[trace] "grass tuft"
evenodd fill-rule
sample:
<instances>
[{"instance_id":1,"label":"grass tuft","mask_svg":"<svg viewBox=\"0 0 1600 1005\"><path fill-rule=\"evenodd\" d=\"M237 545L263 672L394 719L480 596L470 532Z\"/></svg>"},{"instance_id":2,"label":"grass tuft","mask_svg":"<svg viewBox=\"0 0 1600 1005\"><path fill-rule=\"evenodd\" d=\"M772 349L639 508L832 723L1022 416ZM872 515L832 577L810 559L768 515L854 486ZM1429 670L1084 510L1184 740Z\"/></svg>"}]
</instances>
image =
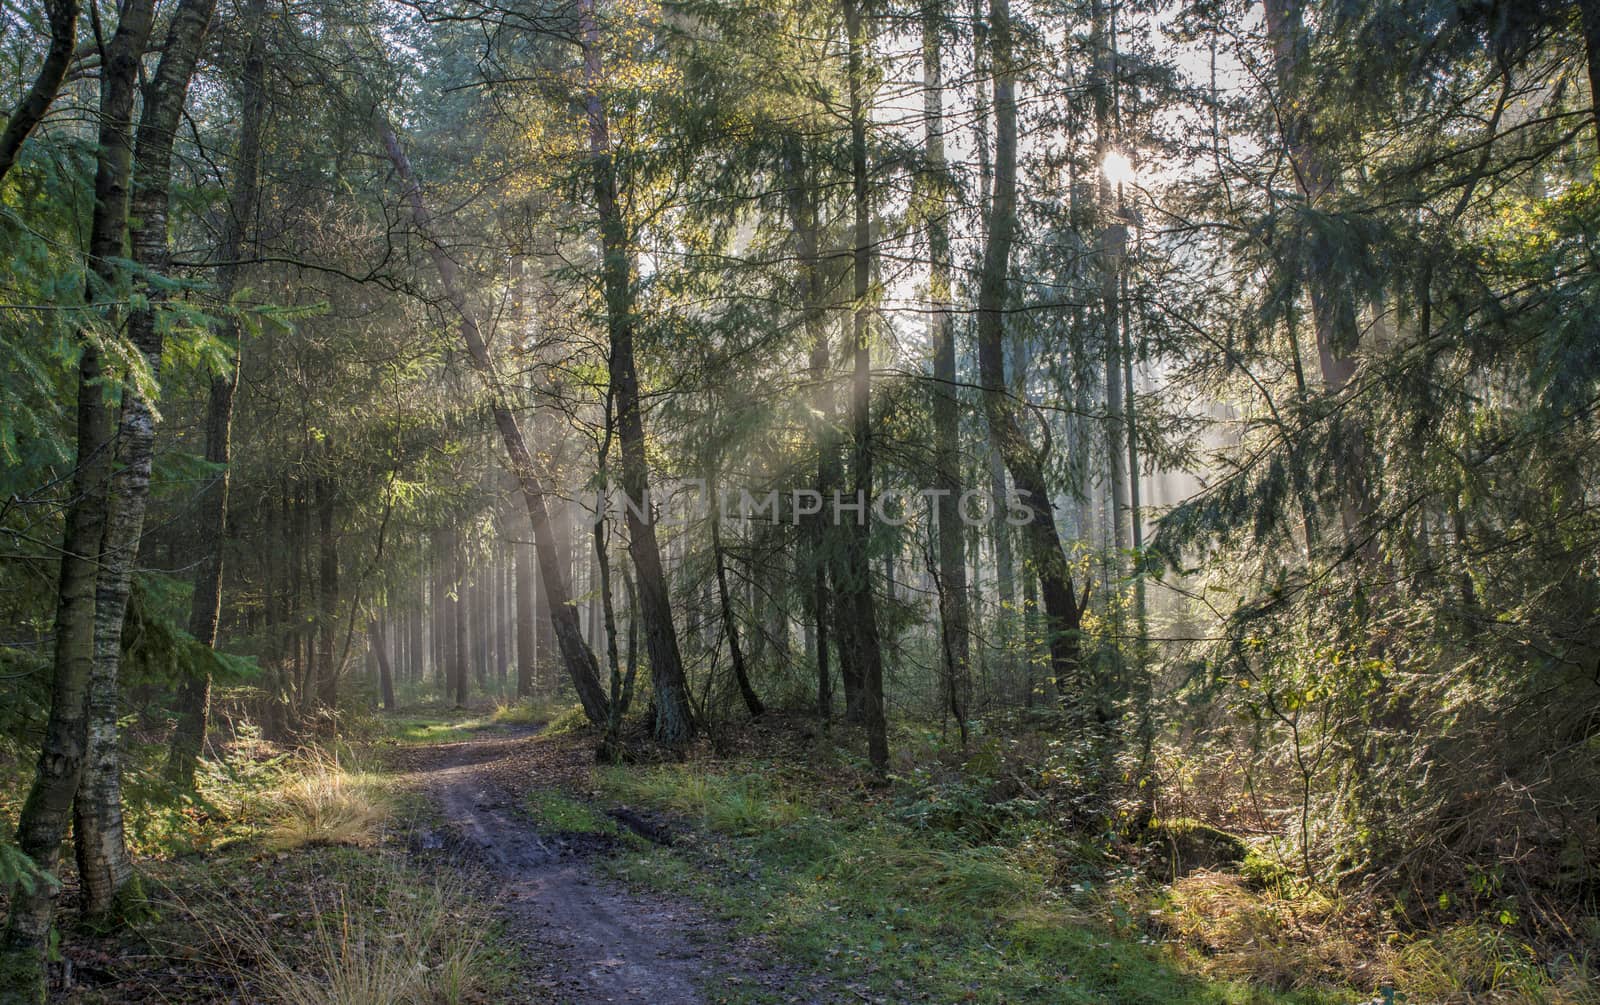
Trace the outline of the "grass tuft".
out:
<instances>
[{"instance_id":1,"label":"grass tuft","mask_svg":"<svg viewBox=\"0 0 1600 1005\"><path fill-rule=\"evenodd\" d=\"M298 770L280 787L264 796L265 810L273 821L266 836L268 847L281 851L305 846L326 845L370 846L378 840L393 812L393 804L377 778L363 772L349 770L332 755L318 753L302 758Z\"/></svg>"},{"instance_id":2,"label":"grass tuft","mask_svg":"<svg viewBox=\"0 0 1600 1005\"><path fill-rule=\"evenodd\" d=\"M214 895L203 907L184 906L210 937L211 950L251 1000L276 1005L448 1005L481 1000L495 968L486 936L493 924L463 879L447 875L424 879L398 862L365 853L333 859L325 882L309 892L302 909L286 921L282 913L261 917L235 898Z\"/></svg>"}]
</instances>

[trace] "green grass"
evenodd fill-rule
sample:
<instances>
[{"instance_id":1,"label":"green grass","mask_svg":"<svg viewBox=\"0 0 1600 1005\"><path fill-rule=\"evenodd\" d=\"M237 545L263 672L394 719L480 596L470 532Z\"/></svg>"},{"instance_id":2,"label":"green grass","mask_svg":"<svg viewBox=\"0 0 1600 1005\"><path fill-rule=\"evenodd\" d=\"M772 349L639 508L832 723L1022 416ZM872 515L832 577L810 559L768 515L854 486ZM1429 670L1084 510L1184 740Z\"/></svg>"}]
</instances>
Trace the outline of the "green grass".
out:
<instances>
[{"instance_id":1,"label":"green grass","mask_svg":"<svg viewBox=\"0 0 1600 1005\"><path fill-rule=\"evenodd\" d=\"M735 921L742 930L765 937L782 953L877 995L948 1002L1132 1005L1308 1005L1351 1000L1342 994L1280 994L1242 983L1209 981L1184 970L1179 953L1140 934L1138 923L1125 924L1120 936L1098 916L1103 903L1070 901L1053 889L1054 862L1014 831L1001 843L970 843L955 836L907 826L881 807L863 802L824 805L771 765L743 773L710 772L693 765L650 769L609 769L599 773L601 788L618 799L653 805L689 817L716 836L695 856L654 847L614 858L610 868L623 879L690 894ZM739 1002L771 1001L752 989Z\"/></svg>"},{"instance_id":2,"label":"green grass","mask_svg":"<svg viewBox=\"0 0 1600 1005\"><path fill-rule=\"evenodd\" d=\"M490 709L460 709L439 705L404 707L397 713L381 720L383 739L389 742L410 745L454 742L476 736L504 731L511 727L546 726L548 733L569 720L574 712L566 706L539 701L525 700L513 703L498 703ZM582 722L582 712L577 710L578 719Z\"/></svg>"},{"instance_id":3,"label":"green grass","mask_svg":"<svg viewBox=\"0 0 1600 1005\"><path fill-rule=\"evenodd\" d=\"M615 821L594 809L591 805L569 797L551 789L535 789L528 795L525 804L530 814L542 829L566 833L591 834L618 836L622 831Z\"/></svg>"},{"instance_id":4,"label":"green grass","mask_svg":"<svg viewBox=\"0 0 1600 1005\"><path fill-rule=\"evenodd\" d=\"M393 718L385 721L385 739L402 744L424 745L459 741L470 737L504 729L507 723L497 721L493 711L486 713L481 710L423 709L419 710L403 710Z\"/></svg>"}]
</instances>

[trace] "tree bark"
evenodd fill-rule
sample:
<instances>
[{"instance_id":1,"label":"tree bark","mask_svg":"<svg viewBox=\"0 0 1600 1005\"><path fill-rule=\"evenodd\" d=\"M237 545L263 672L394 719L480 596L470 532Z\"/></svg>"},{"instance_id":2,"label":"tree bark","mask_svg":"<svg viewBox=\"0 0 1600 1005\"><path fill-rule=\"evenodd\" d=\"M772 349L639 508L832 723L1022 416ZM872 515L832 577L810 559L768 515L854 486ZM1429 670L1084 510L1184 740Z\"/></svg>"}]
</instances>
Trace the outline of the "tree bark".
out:
<instances>
[{"instance_id":1,"label":"tree bark","mask_svg":"<svg viewBox=\"0 0 1600 1005\"><path fill-rule=\"evenodd\" d=\"M112 470L112 417L103 400L103 380L108 376L91 339L84 333L79 367L77 461L63 541L55 626L56 642L50 711L33 782L19 818L17 845L43 873L55 873L74 798L80 785L88 742L89 699L95 668L100 547L109 524L108 493ZM92 302L118 281L115 260L123 255L133 146L131 121L139 62L147 44L153 20L153 0L128 0L108 48L101 75L99 146L89 252L92 273L85 299ZM40 879L30 889L19 883L12 888L6 929L0 941L0 1002L43 1002L45 998L45 956L59 886Z\"/></svg>"},{"instance_id":2,"label":"tree bark","mask_svg":"<svg viewBox=\"0 0 1600 1005\"><path fill-rule=\"evenodd\" d=\"M455 704L457 708L466 708L470 676L469 667L471 650L469 620L467 616L467 588L460 539L453 535L450 555L452 588L449 616L451 620L451 636L453 648L451 662Z\"/></svg>"},{"instance_id":3,"label":"tree bark","mask_svg":"<svg viewBox=\"0 0 1600 1005\"><path fill-rule=\"evenodd\" d=\"M995 154L993 190L988 211L987 236L977 304L977 349L985 412L989 428L1029 516L1025 534L1039 579L1050 633L1051 671L1063 701L1072 701L1080 667L1080 627L1084 601L1075 591L1054 519L1054 509L1042 472L1041 459L1022 431L1006 378L1003 347L1009 259L1016 223L1016 151L1017 141L1015 85L1008 0L991 0L990 36L994 78ZM1095 686L1094 705L1102 722L1106 715Z\"/></svg>"},{"instance_id":4,"label":"tree bark","mask_svg":"<svg viewBox=\"0 0 1600 1005\"><path fill-rule=\"evenodd\" d=\"M314 682L316 706L328 711L337 710L339 679L343 671L336 645L339 593L339 568L335 517L337 502L337 494L332 476L324 472L317 479L315 485L318 538L318 608L317 621L318 673ZM329 446L323 441L324 464L328 462Z\"/></svg>"},{"instance_id":5,"label":"tree bark","mask_svg":"<svg viewBox=\"0 0 1600 1005\"><path fill-rule=\"evenodd\" d=\"M377 658L381 699L384 710L392 712L396 709L393 674L392 667L386 649L387 644L383 624L379 618L370 619L368 630L370 648Z\"/></svg>"},{"instance_id":6,"label":"tree bark","mask_svg":"<svg viewBox=\"0 0 1600 1005\"><path fill-rule=\"evenodd\" d=\"M460 285L457 268L433 233L431 219L419 185L397 137L387 121L379 121L380 136L401 183L416 225L428 240L429 250L447 297L458 316L458 326L472 362L489 391L491 408L532 522L544 596L548 599L553 631L569 675L588 718L594 724L603 725L608 721L607 699L600 686L596 659L583 639L564 566L570 566L570 555L553 539L546 490L514 414L506 400L475 316Z\"/></svg>"},{"instance_id":7,"label":"tree bark","mask_svg":"<svg viewBox=\"0 0 1600 1005\"><path fill-rule=\"evenodd\" d=\"M1597 157L1600 157L1600 0L1580 0L1581 18L1584 37L1588 75L1591 91L1591 115L1595 130L1597 145Z\"/></svg>"},{"instance_id":8,"label":"tree bark","mask_svg":"<svg viewBox=\"0 0 1600 1005\"><path fill-rule=\"evenodd\" d=\"M515 570L515 600L517 692L518 697L527 697L533 693L536 681L535 604L533 568L528 544L519 540L512 544Z\"/></svg>"},{"instance_id":9,"label":"tree bark","mask_svg":"<svg viewBox=\"0 0 1600 1005\"><path fill-rule=\"evenodd\" d=\"M44 9L50 32L50 43L34 83L10 117L0 139L0 181L14 165L27 138L45 115L64 81L76 46L76 30L81 6L78 0L45 0Z\"/></svg>"},{"instance_id":10,"label":"tree bark","mask_svg":"<svg viewBox=\"0 0 1600 1005\"><path fill-rule=\"evenodd\" d=\"M711 545L722 620L736 682L747 709L752 718L760 718L764 713L764 707L752 686L741 647L728 586L720 532L720 498L713 494L713 510L710 518L711 530Z\"/></svg>"},{"instance_id":11,"label":"tree bark","mask_svg":"<svg viewBox=\"0 0 1600 1005\"><path fill-rule=\"evenodd\" d=\"M951 313L952 290L943 108L943 55L944 5L936 0L926 8L922 30L925 118L925 152L932 177L932 194L928 210L928 234L930 265L931 337L934 352L933 422L934 426L934 486L940 493L936 507L936 532L938 536L938 591L946 705L964 740L971 686L969 659L970 626L963 528L958 505L963 489L959 435L959 398L956 388L955 326Z\"/></svg>"},{"instance_id":12,"label":"tree bark","mask_svg":"<svg viewBox=\"0 0 1600 1005\"><path fill-rule=\"evenodd\" d=\"M111 479L111 498L97 584L94 680L89 695L89 743L74 810L74 827L84 915L91 918L115 920L134 873L123 830L117 722L121 697L118 683L123 623L143 526L151 474L156 420L153 398L159 376L164 339L155 314L164 294L156 284L140 282L146 305L129 313L127 330L148 371L148 386L136 380L125 383L117 439L118 468ZM173 139L215 0L183 0L175 12L155 74L145 87L132 170L130 209L131 258L143 268L159 275L169 268L168 215Z\"/></svg>"},{"instance_id":13,"label":"tree bark","mask_svg":"<svg viewBox=\"0 0 1600 1005\"><path fill-rule=\"evenodd\" d=\"M695 728L649 496L649 476L639 384L635 365L632 270L627 228L618 199L618 182L610 145L607 121L599 92L602 74L594 0L580 0L579 13L583 31L587 119L603 257L603 273L609 340L609 377L617 411L617 427L621 457L621 485L626 499L629 552L635 572L656 703L655 737L663 743L681 745L693 738Z\"/></svg>"},{"instance_id":14,"label":"tree bark","mask_svg":"<svg viewBox=\"0 0 1600 1005\"><path fill-rule=\"evenodd\" d=\"M829 338L826 319L826 291L821 262L816 179L805 158L801 135L786 137L785 168L787 174L789 212L796 236L796 250L800 265L800 296L804 324L809 344L808 375L812 385L812 434L817 456L817 497L826 500L839 484L837 450L834 433L835 403L829 380ZM814 656L817 673L817 711L824 724L832 715L832 678L829 663L831 604L828 586L832 552L830 528L821 511L807 520L811 573L809 605L815 626Z\"/></svg>"},{"instance_id":15,"label":"tree bark","mask_svg":"<svg viewBox=\"0 0 1600 1005\"><path fill-rule=\"evenodd\" d=\"M870 200L866 135L865 78L866 37L857 0L844 0L845 23L848 36L848 77L850 104L853 223L853 373L851 391L851 414L853 430L853 484L857 504L863 507L848 536L851 573L842 601L841 622L848 622L861 672L861 711L868 738L869 761L879 773L887 769L888 755L883 688L883 671L868 550L869 527L867 518L873 499L873 453L870 408L870 287L874 253L871 239Z\"/></svg>"},{"instance_id":16,"label":"tree bark","mask_svg":"<svg viewBox=\"0 0 1600 1005\"><path fill-rule=\"evenodd\" d=\"M205 460L220 467L215 479L205 487L196 503L195 532L204 553L194 579L188 626L189 635L210 648L216 646L221 597L231 471L231 421L241 353L242 332L237 318L230 316L224 323L223 337L235 347L232 372L212 374L207 406ZM261 136L265 112L265 0L250 0L245 13L250 39L242 76L240 100L241 121L230 206L219 254L222 264L216 269L219 299L229 302L238 284L241 254L254 231L254 214L257 200ZM196 764L204 747L208 725L211 678L209 672L192 677L181 684L177 699L178 718L169 749L167 774L170 781L188 789L193 786Z\"/></svg>"}]
</instances>

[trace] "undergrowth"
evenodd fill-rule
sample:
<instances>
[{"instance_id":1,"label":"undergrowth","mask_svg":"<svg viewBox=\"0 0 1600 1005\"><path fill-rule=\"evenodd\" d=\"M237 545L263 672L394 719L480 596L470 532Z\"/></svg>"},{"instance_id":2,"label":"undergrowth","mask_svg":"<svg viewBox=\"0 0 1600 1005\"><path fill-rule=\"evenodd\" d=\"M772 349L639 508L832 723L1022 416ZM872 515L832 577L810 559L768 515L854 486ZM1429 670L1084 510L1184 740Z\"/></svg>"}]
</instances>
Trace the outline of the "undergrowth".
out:
<instances>
[{"instance_id":1,"label":"undergrowth","mask_svg":"<svg viewBox=\"0 0 1600 1005\"><path fill-rule=\"evenodd\" d=\"M497 928L468 879L451 872L426 872L387 851L351 847L311 847L292 854L222 854L204 862L188 859L159 866L156 898L161 907L159 919L136 934L140 941L188 965L171 972L163 1000L189 1000L180 990L205 986L204 1001L228 987L232 1000L289 1005L446 1005L482 1000L505 987L510 972ZM105 1001L120 1001L122 993L145 1000L138 985L110 994Z\"/></svg>"},{"instance_id":2,"label":"undergrowth","mask_svg":"<svg viewBox=\"0 0 1600 1005\"><path fill-rule=\"evenodd\" d=\"M1156 943L1139 919L1111 917L1114 902L1126 917L1128 908L1103 889L1084 883L1062 890L1055 881L1064 869L1034 822L1023 819L983 837L929 827L888 797L842 797L803 773L772 762L713 768L701 763L648 768L608 768L598 771L599 787L614 798L648 804L688 817L712 833L700 856L656 848L616 858L612 868L622 877L692 893L802 962L858 983L859 993L900 997L910 991L937 1002L1117 1003L1121 1005L1331 1002L1351 997L1337 992L1280 993L1239 981L1209 980L1185 971L1181 953ZM728 884L728 874L746 877L744 882Z\"/></svg>"}]
</instances>

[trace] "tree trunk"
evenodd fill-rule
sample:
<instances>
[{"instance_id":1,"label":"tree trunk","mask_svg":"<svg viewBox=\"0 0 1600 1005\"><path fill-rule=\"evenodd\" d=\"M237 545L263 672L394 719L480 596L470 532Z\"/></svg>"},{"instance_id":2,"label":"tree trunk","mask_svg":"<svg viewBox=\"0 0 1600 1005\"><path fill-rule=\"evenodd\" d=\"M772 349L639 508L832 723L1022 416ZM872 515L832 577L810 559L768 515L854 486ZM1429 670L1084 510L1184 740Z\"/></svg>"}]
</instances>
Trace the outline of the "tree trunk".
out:
<instances>
[{"instance_id":1,"label":"tree trunk","mask_svg":"<svg viewBox=\"0 0 1600 1005\"><path fill-rule=\"evenodd\" d=\"M817 490L819 499L827 500L839 482L834 432L835 404L829 381L829 339L825 314L825 284L821 266L816 177L806 163L801 136L786 137L785 169L787 174L789 213L796 235L796 250L800 265L802 314L810 347L808 364L813 390L813 440L817 454ZM817 673L817 711L824 723L832 714L832 679L829 664L829 624L832 617L828 580L831 561L830 528L824 511L811 516L806 524L811 572L809 605L815 626L814 656Z\"/></svg>"},{"instance_id":2,"label":"tree trunk","mask_svg":"<svg viewBox=\"0 0 1600 1005\"><path fill-rule=\"evenodd\" d=\"M987 422L1029 517L1025 532L1039 580L1050 631L1051 668L1060 696L1068 700L1079 673L1082 599L1076 594L1054 520L1053 506L1042 472L1041 458L1028 442L1015 413L1016 404L1007 387L1003 347L1009 259L1016 223L1016 144L1015 70L1012 64L1009 0L991 0L990 32L994 72L995 158L993 191L988 211L988 230L977 304L977 350Z\"/></svg>"},{"instance_id":3,"label":"tree trunk","mask_svg":"<svg viewBox=\"0 0 1600 1005\"><path fill-rule=\"evenodd\" d=\"M450 557L453 589L450 606L451 632L453 650L451 663L454 689L454 701L457 708L467 707L470 674L469 667L471 656L467 593L461 543L458 537L453 536Z\"/></svg>"},{"instance_id":4,"label":"tree trunk","mask_svg":"<svg viewBox=\"0 0 1600 1005\"><path fill-rule=\"evenodd\" d=\"M284 498L288 554L289 584L286 615L288 623L292 626L288 640L290 652L290 686L284 694L286 726L294 724L304 703L311 669L310 662L302 643L304 630L303 587L307 512L302 487L298 481L286 481Z\"/></svg>"},{"instance_id":5,"label":"tree trunk","mask_svg":"<svg viewBox=\"0 0 1600 1005\"><path fill-rule=\"evenodd\" d=\"M65 79L76 45L76 30L81 6L78 0L44 0L45 12L50 31L50 43L33 85L13 112L0 136L0 181L14 165L27 138L47 112Z\"/></svg>"},{"instance_id":6,"label":"tree trunk","mask_svg":"<svg viewBox=\"0 0 1600 1005\"><path fill-rule=\"evenodd\" d=\"M430 611L432 622L431 636L434 683L443 697L448 698L452 684L449 669L452 659L446 655L454 650L447 647L448 629L447 625L448 605L446 582L447 569L443 539L436 537L431 540L431 562Z\"/></svg>"},{"instance_id":7,"label":"tree trunk","mask_svg":"<svg viewBox=\"0 0 1600 1005\"><path fill-rule=\"evenodd\" d=\"M879 773L887 769L888 757L883 688L883 672L868 551L869 519L873 498L870 393L869 296L874 255L871 238L866 132L867 128L865 65L866 37L857 0L843 0L848 43L853 211L853 374L851 394L851 414L853 430L853 483L857 504L863 507L848 536L851 573L842 603L841 621L848 622L861 673L861 713L867 733L870 763Z\"/></svg>"},{"instance_id":8,"label":"tree trunk","mask_svg":"<svg viewBox=\"0 0 1600 1005\"><path fill-rule=\"evenodd\" d=\"M515 572L517 696L526 697L533 693L536 681L535 602L533 568L528 544L517 540L513 545Z\"/></svg>"},{"instance_id":9,"label":"tree trunk","mask_svg":"<svg viewBox=\"0 0 1600 1005\"><path fill-rule=\"evenodd\" d=\"M113 467L111 416L102 399L106 370L86 333L79 366L77 449L72 501L66 518L55 621L56 642L50 708L35 775L19 819L17 845L42 872L54 874L83 771L88 738L88 704L95 668L100 546L109 521L107 496ZM115 259L122 257L132 156L131 119L139 61L147 45L153 19L153 0L128 0L108 48L101 74L99 146L89 256L93 273L85 299L92 303L117 280ZM39 879L28 887L18 882L11 891L9 916L0 949L0 1001L37 1002L45 1001L45 956L59 886Z\"/></svg>"},{"instance_id":10,"label":"tree trunk","mask_svg":"<svg viewBox=\"0 0 1600 1005\"><path fill-rule=\"evenodd\" d=\"M423 579L418 584L417 606L412 609L408 617L408 627L410 635L408 649L407 680L414 685L423 679L425 671L425 658L427 650L424 641L424 608L425 598L421 595L425 590L427 580Z\"/></svg>"},{"instance_id":11,"label":"tree trunk","mask_svg":"<svg viewBox=\"0 0 1600 1005\"><path fill-rule=\"evenodd\" d=\"M458 280L458 269L434 235L429 214L420 187L395 133L386 121L379 122L380 135L409 202L415 224L428 240L430 254L449 300L458 317L459 328L471 360L489 391L491 407L532 522L544 596L548 597L553 633L588 720L600 726L608 721L607 700L600 686L595 656L583 640L564 565L570 566L570 555L553 540L546 490L516 419L504 395L476 318Z\"/></svg>"},{"instance_id":12,"label":"tree trunk","mask_svg":"<svg viewBox=\"0 0 1600 1005\"><path fill-rule=\"evenodd\" d=\"M728 586L720 533L720 498L713 490L713 511L710 518L711 542L716 581L719 595L721 618L729 647L733 671L744 702L752 718L760 718L764 713L764 708L750 681L739 639Z\"/></svg>"},{"instance_id":13,"label":"tree trunk","mask_svg":"<svg viewBox=\"0 0 1600 1005\"><path fill-rule=\"evenodd\" d=\"M119 678L123 623L142 534L151 473L156 420L154 404L138 380L125 383L117 440L118 469L111 479L111 499L97 585L94 678L89 697L89 736L87 754L75 806L74 823L83 912L88 918L117 920L120 902L134 875L123 830L117 721L120 710ZM178 122L215 0L183 0L175 12L155 74L145 87L133 166L130 217L131 259L152 273L165 274L169 264L168 218L172 149ZM155 312L165 296L159 285L136 281L146 305L129 313L127 331L148 369L151 394L159 376L164 339Z\"/></svg>"},{"instance_id":14,"label":"tree trunk","mask_svg":"<svg viewBox=\"0 0 1600 1005\"><path fill-rule=\"evenodd\" d=\"M649 479L639 382L635 368L632 269L627 228L618 199L618 185L600 93L601 73L598 26L594 15L594 0L580 0L579 11L583 29L587 118L603 256L603 271L609 338L610 389L615 399L621 460L621 486L626 497L629 552L635 572L656 703L655 737L665 744L682 745L692 739L695 729L649 497Z\"/></svg>"},{"instance_id":15,"label":"tree trunk","mask_svg":"<svg viewBox=\"0 0 1600 1005\"><path fill-rule=\"evenodd\" d=\"M215 648L221 599L227 511L230 485L231 422L243 333L236 318L227 319L223 338L234 345L233 372L213 374L209 390L206 424L206 460L220 468L213 481L206 486L196 504L195 534L204 553L195 577L187 631L200 643ZM253 217L257 200L261 132L265 109L265 0L250 0L245 14L251 41L246 55L240 95L241 122L230 208L219 253L222 263L217 270L218 297L229 302L239 279L241 253L254 229ZM180 687L177 699L178 718L169 749L167 778L185 789L193 786L195 767L206 740L211 680L209 672L189 678Z\"/></svg>"},{"instance_id":16,"label":"tree trunk","mask_svg":"<svg viewBox=\"0 0 1600 1005\"><path fill-rule=\"evenodd\" d=\"M950 312L952 291L943 113L942 40L945 12L942 2L931 3L925 12L922 30L925 119L925 151L932 179L928 229L930 260L931 340L934 350L933 420L934 426L934 488L940 492L936 506L936 532L938 536L938 586L942 660L946 704L965 741L970 689L969 645L970 627L963 527L959 516L959 500L963 490L959 436L959 402L953 317Z\"/></svg>"},{"instance_id":17,"label":"tree trunk","mask_svg":"<svg viewBox=\"0 0 1600 1005\"><path fill-rule=\"evenodd\" d=\"M336 494L332 477L323 473L315 483L318 535L318 674L314 682L316 705L330 712L337 709L339 679L343 669L336 648L336 639L339 595L339 567L335 524ZM330 451L328 442L323 441L324 464Z\"/></svg>"},{"instance_id":18,"label":"tree trunk","mask_svg":"<svg viewBox=\"0 0 1600 1005\"><path fill-rule=\"evenodd\" d=\"M1581 16L1585 46L1588 76L1591 89L1591 115L1595 129L1597 145L1597 156L1600 156L1600 0L1580 0Z\"/></svg>"},{"instance_id":19,"label":"tree trunk","mask_svg":"<svg viewBox=\"0 0 1600 1005\"><path fill-rule=\"evenodd\" d=\"M1267 32L1273 48L1274 72L1285 107L1293 109L1284 122L1284 137L1297 189L1308 207L1315 210L1336 193L1337 173L1316 142L1315 101L1298 93L1306 86L1299 78L1308 43L1302 0L1266 0L1263 6ZM1332 395L1342 391L1354 375L1359 331L1354 302L1333 277L1340 253L1322 236L1307 234L1303 265L1324 392ZM1346 538L1353 541L1374 506L1364 476L1366 430L1358 415L1345 417L1337 416L1332 420L1347 423L1346 432L1337 438L1350 446L1341 466L1347 482L1338 502ZM1375 538L1366 550L1367 559L1377 561ZM1315 545L1308 533L1308 548Z\"/></svg>"},{"instance_id":20,"label":"tree trunk","mask_svg":"<svg viewBox=\"0 0 1600 1005\"><path fill-rule=\"evenodd\" d=\"M378 662L380 693L384 710L393 712L396 708L392 666L386 648L385 632L381 619L375 618L369 622L368 630L370 647Z\"/></svg>"}]
</instances>

